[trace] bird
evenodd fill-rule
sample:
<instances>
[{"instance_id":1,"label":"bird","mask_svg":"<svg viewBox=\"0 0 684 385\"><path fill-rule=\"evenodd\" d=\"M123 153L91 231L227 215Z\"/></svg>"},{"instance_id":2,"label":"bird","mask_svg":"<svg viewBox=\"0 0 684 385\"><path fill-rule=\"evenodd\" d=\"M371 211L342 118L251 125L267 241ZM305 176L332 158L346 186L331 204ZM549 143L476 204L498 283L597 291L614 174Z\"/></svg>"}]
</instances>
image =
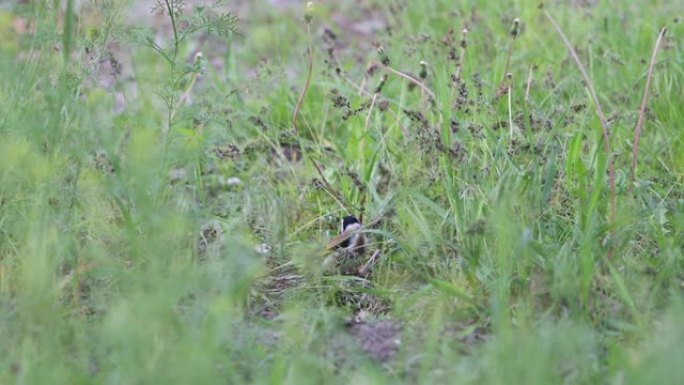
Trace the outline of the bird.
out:
<instances>
[{"instance_id":1,"label":"bird","mask_svg":"<svg viewBox=\"0 0 684 385\"><path fill-rule=\"evenodd\" d=\"M341 274L356 274L359 268L362 264L362 256L364 255L367 244L366 236L361 232L362 228L362 223L354 216L350 215L342 218L341 225L340 234L329 242L327 250L336 250L330 257L326 259L325 265L335 264Z\"/></svg>"},{"instance_id":2,"label":"bird","mask_svg":"<svg viewBox=\"0 0 684 385\"><path fill-rule=\"evenodd\" d=\"M364 255L366 243L366 238L364 234L360 232L362 225L356 217L352 216L346 216L342 219L341 232L341 243L336 247L343 249L347 252L360 255Z\"/></svg>"}]
</instances>

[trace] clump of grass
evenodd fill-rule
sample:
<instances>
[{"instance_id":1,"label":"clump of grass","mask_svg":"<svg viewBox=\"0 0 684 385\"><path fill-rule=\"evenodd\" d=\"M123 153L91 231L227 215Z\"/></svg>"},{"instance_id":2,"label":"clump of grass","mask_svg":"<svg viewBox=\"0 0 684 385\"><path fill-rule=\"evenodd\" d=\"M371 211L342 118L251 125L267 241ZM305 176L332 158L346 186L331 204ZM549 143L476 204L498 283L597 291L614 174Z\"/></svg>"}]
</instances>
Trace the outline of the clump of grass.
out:
<instances>
[{"instance_id":1,"label":"clump of grass","mask_svg":"<svg viewBox=\"0 0 684 385\"><path fill-rule=\"evenodd\" d=\"M603 140L604 152L607 159L608 167L610 195L610 222L613 223L615 219L617 207L617 195L615 177L615 169L613 155L611 152L611 147L608 123L600 104L598 97L587 72L574 49L572 45L565 36L560 27L546 9L543 9L544 14L558 32L580 71L582 75L585 86L589 92L601 125ZM607 253L610 257L611 252Z\"/></svg>"}]
</instances>

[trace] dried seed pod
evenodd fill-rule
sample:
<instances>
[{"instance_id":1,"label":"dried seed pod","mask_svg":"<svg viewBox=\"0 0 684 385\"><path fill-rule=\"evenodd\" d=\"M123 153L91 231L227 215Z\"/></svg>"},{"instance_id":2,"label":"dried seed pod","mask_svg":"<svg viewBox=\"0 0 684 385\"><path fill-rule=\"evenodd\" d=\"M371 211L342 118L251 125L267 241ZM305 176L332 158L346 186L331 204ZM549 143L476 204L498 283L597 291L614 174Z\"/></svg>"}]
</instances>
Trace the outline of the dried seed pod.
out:
<instances>
[{"instance_id":1,"label":"dried seed pod","mask_svg":"<svg viewBox=\"0 0 684 385\"><path fill-rule=\"evenodd\" d=\"M425 80L427 76L428 72L427 71L427 62L426 62L422 60L420 62L421 69L419 75L419 76L421 80Z\"/></svg>"},{"instance_id":2,"label":"dried seed pod","mask_svg":"<svg viewBox=\"0 0 684 385\"><path fill-rule=\"evenodd\" d=\"M381 92L385 85L388 79L388 75L386 74L384 74L374 92L377 94L381 93Z\"/></svg>"},{"instance_id":3,"label":"dried seed pod","mask_svg":"<svg viewBox=\"0 0 684 385\"><path fill-rule=\"evenodd\" d=\"M313 19L313 15L314 7L313 2L308 2L305 9L304 15L304 19L307 24L311 23Z\"/></svg>"},{"instance_id":4,"label":"dried seed pod","mask_svg":"<svg viewBox=\"0 0 684 385\"><path fill-rule=\"evenodd\" d=\"M510 31L510 35L512 38L516 38L518 36L519 30L519 26L520 22L519 18L516 17L513 21L513 23Z\"/></svg>"},{"instance_id":5,"label":"dried seed pod","mask_svg":"<svg viewBox=\"0 0 684 385\"><path fill-rule=\"evenodd\" d=\"M374 45L380 58L381 63L386 66L389 66L390 62L390 61L389 57L385 54L384 48L380 43L376 42L375 41Z\"/></svg>"}]
</instances>

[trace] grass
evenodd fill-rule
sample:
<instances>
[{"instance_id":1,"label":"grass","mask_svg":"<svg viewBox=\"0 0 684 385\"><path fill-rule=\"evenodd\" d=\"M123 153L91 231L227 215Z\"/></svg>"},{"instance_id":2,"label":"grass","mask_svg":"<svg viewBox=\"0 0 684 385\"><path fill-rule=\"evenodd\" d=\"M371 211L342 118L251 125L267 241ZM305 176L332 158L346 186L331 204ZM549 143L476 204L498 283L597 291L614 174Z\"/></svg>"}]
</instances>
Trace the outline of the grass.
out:
<instances>
[{"instance_id":1,"label":"grass","mask_svg":"<svg viewBox=\"0 0 684 385\"><path fill-rule=\"evenodd\" d=\"M24 2L0 6L0 271L0 383L113 384L176 383L461 383L514 384L677 383L684 374L684 243L684 167L681 94L684 84L682 9L677 1L621 1L547 3L542 10L535 1L482 2L475 9L466 1L393 2L369 1L314 2L308 38L304 4L236 2L216 8L200 8L177 1L160 1L161 14L134 14L135 2L100 0L89 2ZM325 246L337 233L341 216L362 216L372 251L381 251L367 279L324 272ZM607 119L602 123L578 66L544 12L548 11L573 46ZM630 180L636 126L640 130L636 180ZM615 212L611 211L611 188L608 173L611 161L615 169ZM649 64L662 26L667 28L652 68ZM310 42L314 60L308 90L308 55ZM520 21L513 40L510 29L516 17Z\"/></svg>"}]
</instances>

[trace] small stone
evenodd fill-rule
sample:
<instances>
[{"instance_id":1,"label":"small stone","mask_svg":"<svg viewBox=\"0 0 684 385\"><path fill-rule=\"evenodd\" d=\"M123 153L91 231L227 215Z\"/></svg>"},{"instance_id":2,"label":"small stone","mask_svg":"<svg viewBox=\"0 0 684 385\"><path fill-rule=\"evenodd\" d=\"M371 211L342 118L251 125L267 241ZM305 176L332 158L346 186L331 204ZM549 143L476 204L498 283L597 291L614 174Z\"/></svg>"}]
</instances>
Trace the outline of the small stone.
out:
<instances>
[{"instance_id":1,"label":"small stone","mask_svg":"<svg viewBox=\"0 0 684 385\"><path fill-rule=\"evenodd\" d=\"M240 178L236 177L231 177L226 180L226 184L229 186L236 186L241 184L242 182Z\"/></svg>"},{"instance_id":2,"label":"small stone","mask_svg":"<svg viewBox=\"0 0 684 385\"><path fill-rule=\"evenodd\" d=\"M265 243L263 243L256 246L255 247L255 251L259 254L263 254L261 255L268 254L272 249L273 248L269 245Z\"/></svg>"},{"instance_id":3,"label":"small stone","mask_svg":"<svg viewBox=\"0 0 684 385\"><path fill-rule=\"evenodd\" d=\"M187 173L185 169L181 168L176 168L169 171L169 178L171 183L174 183L179 181L185 179Z\"/></svg>"}]
</instances>

